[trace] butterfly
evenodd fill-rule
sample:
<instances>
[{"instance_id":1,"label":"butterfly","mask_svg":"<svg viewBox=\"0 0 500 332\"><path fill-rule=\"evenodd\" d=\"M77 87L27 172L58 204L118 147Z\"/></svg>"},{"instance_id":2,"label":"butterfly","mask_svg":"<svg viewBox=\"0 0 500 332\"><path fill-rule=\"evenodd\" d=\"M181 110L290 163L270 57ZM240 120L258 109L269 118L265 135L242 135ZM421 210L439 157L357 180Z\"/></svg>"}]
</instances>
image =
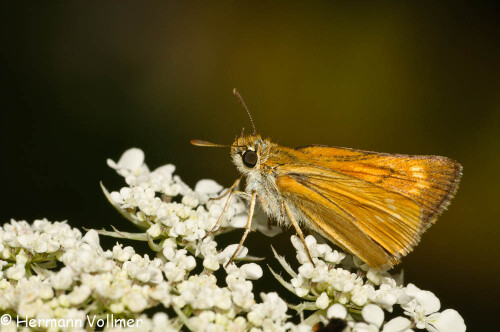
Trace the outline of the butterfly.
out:
<instances>
[{"instance_id":1,"label":"butterfly","mask_svg":"<svg viewBox=\"0 0 500 332\"><path fill-rule=\"evenodd\" d=\"M454 160L439 156L392 154L320 145L314 145L297 148L283 147L257 134L249 111L239 93L234 90L252 120L254 134L238 136L230 147L232 161L242 175L226 193L228 197L223 213L226 211L232 196L237 195L249 201L250 205L246 228L238 247L228 264L232 261L243 244L250 230L255 205L258 201L266 214L282 226L293 225L303 244L310 261L314 264L306 244L301 226L316 232L343 249L355 255L373 268L392 268L418 244L422 235L447 207L457 191L462 172L462 166ZM226 146L199 140L191 140L192 144L199 146ZM242 176L246 178L245 192L236 190ZM222 220L221 216L211 232L218 228Z\"/></svg>"}]
</instances>

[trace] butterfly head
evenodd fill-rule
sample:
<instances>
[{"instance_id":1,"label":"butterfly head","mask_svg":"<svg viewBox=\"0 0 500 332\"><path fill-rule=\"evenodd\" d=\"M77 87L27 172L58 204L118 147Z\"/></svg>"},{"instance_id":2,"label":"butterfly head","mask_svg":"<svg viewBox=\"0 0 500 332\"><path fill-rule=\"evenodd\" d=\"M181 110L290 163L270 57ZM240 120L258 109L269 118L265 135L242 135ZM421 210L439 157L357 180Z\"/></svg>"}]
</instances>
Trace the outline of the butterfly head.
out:
<instances>
[{"instance_id":1,"label":"butterfly head","mask_svg":"<svg viewBox=\"0 0 500 332\"><path fill-rule=\"evenodd\" d=\"M233 162L241 173L246 175L260 171L260 166L266 161L272 144L269 139L262 139L260 135L254 134L245 136L237 137L232 145L225 145L213 143L201 140L192 140L191 144L198 146L213 147L230 147L231 151L231 157Z\"/></svg>"},{"instance_id":2,"label":"butterfly head","mask_svg":"<svg viewBox=\"0 0 500 332\"><path fill-rule=\"evenodd\" d=\"M232 145L225 145L213 143L201 140L192 140L191 144L198 146L213 147L230 147L231 151L231 157L238 170L244 175L249 176L249 175L258 176L261 170L261 166L265 163L268 158L270 152L270 148L275 144L271 143L269 139L262 139L260 135L258 135L251 115L243 99L236 89L232 91L240 101L245 110L246 110L252 124L253 130L253 134L244 136L244 128L242 129L240 137L236 137Z\"/></svg>"},{"instance_id":3,"label":"butterfly head","mask_svg":"<svg viewBox=\"0 0 500 332\"><path fill-rule=\"evenodd\" d=\"M233 162L241 173L246 175L260 170L260 166L263 161L264 154L267 152L268 140L264 140L258 135L249 135L247 136L236 138L231 147L231 156Z\"/></svg>"}]
</instances>

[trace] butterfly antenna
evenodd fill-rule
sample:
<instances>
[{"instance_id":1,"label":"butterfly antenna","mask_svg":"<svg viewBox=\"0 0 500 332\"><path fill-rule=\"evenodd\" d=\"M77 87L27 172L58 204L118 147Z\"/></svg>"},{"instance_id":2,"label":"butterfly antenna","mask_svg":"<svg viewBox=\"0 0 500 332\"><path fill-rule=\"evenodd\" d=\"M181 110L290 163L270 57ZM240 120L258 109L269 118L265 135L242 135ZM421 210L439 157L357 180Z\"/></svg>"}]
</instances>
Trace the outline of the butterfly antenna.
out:
<instances>
[{"instance_id":1,"label":"butterfly antenna","mask_svg":"<svg viewBox=\"0 0 500 332\"><path fill-rule=\"evenodd\" d=\"M233 90L233 94L237 97L246 111L249 117L253 127L254 135L258 135L257 134L254 122L250 112L247 106L242 97L239 93L235 87Z\"/></svg>"}]
</instances>

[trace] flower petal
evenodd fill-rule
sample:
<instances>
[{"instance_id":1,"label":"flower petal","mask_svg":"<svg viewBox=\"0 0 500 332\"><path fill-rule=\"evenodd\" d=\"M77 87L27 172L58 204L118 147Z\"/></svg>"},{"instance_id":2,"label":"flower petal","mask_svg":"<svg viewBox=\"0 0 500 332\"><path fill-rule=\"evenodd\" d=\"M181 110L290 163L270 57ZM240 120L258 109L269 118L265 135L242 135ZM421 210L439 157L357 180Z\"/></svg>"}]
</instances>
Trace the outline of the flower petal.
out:
<instances>
[{"instance_id":1,"label":"flower petal","mask_svg":"<svg viewBox=\"0 0 500 332\"><path fill-rule=\"evenodd\" d=\"M255 263L249 263L241 266L241 270L245 273L245 279L256 280L263 276L263 271L261 267Z\"/></svg>"},{"instance_id":2,"label":"flower petal","mask_svg":"<svg viewBox=\"0 0 500 332\"><path fill-rule=\"evenodd\" d=\"M440 307L440 300L431 292L422 290L417 293L415 297L419 304L423 306L425 310L425 314L428 315L436 312L439 311Z\"/></svg>"},{"instance_id":3,"label":"flower petal","mask_svg":"<svg viewBox=\"0 0 500 332\"><path fill-rule=\"evenodd\" d=\"M329 307L329 308L327 312L327 318L330 319L334 318L345 319L347 316L347 312L346 308L342 304L336 303Z\"/></svg>"},{"instance_id":4,"label":"flower petal","mask_svg":"<svg viewBox=\"0 0 500 332\"><path fill-rule=\"evenodd\" d=\"M367 304L362 310L362 315L365 321L369 323L371 323L379 327L381 326L384 320L384 313L382 309L378 306L373 304Z\"/></svg>"},{"instance_id":5,"label":"flower petal","mask_svg":"<svg viewBox=\"0 0 500 332\"><path fill-rule=\"evenodd\" d=\"M118 169L123 168L121 169L135 170L139 168L143 164L144 160L144 152L140 149L136 148L132 148L125 151L119 159L118 163L114 163L113 161L108 159L108 165L113 168Z\"/></svg>"},{"instance_id":6,"label":"flower petal","mask_svg":"<svg viewBox=\"0 0 500 332\"><path fill-rule=\"evenodd\" d=\"M320 309L325 309L328 307L330 300L328 296L324 291L317 299L316 302L316 306Z\"/></svg>"},{"instance_id":7,"label":"flower petal","mask_svg":"<svg viewBox=\"0 0 500 332\"><path fill-rule=\"evenodd\" d=\"M198 181L195 186L195 192L197 192L203 194L217 194L224 188L214 180L206 179L201 179L203 180Z\"/></svg>"},{"instance_id":8,"label":"flower petal","mask_svg":"<svg viewBox=\"0 0 500 332\"><path fill-rule=\"evenodd\" d=\"M384 325L383 332L400 332L405 331L410 328L412 322L408 319L403 317L396 317L388 322Z\"/></svg>"},{"instance_id":9,"label":"flower petal","mask_svg":"<svg viewBox=\"0 0 500 332\"><path fill-rule=\"evenodd\" d=\"M462 332L466 331L466 326L463 319L458 312L452 309L447 309L442 312L433 314L429 316L426 325L427 330L431 332Z\"/></svg>"}]
</instances>

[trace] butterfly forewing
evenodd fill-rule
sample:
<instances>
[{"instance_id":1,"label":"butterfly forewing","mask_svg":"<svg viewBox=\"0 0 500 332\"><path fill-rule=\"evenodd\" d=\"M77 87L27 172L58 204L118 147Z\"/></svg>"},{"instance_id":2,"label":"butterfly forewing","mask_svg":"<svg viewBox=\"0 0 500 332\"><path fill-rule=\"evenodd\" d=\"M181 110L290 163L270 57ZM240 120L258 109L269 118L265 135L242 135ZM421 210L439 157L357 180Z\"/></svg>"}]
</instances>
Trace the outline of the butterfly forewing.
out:
<instances>
[{"instance_id":1,"label":"butterfly forewing","mask_svg":"<svg viewBox=\"0 0 500 332\"><path fill-rule=\"evenodd\" d=\"M322 166L366 181L388 190L398 192L417 201L423 211L423 227L427 228L448 205L456 192L462 171L462 166L455 161L445 157L437 156L417 156L381 153L346 148L317 146L310 146L295 150L303 153L312 165Z\"/></svg>"},{"instance_id":2,"label":"butterfly forewing","mask_svg":"<svg viewBox=\"0 0 500 332\"><path fill-rule=\"evenodd\" d=\"M459 164L443 157L394 155L331 147L312 147L297 149L280 149L275 155L271 154L266 162L276 173L276 184L283 197L293 203L302 214L308 226L355 254L372 266L394 265L418 243L421 234L435 218L446 206L455 193L461 169ZM288 162L274 162L288 158Z\"/></svg>"}]
</instances>

